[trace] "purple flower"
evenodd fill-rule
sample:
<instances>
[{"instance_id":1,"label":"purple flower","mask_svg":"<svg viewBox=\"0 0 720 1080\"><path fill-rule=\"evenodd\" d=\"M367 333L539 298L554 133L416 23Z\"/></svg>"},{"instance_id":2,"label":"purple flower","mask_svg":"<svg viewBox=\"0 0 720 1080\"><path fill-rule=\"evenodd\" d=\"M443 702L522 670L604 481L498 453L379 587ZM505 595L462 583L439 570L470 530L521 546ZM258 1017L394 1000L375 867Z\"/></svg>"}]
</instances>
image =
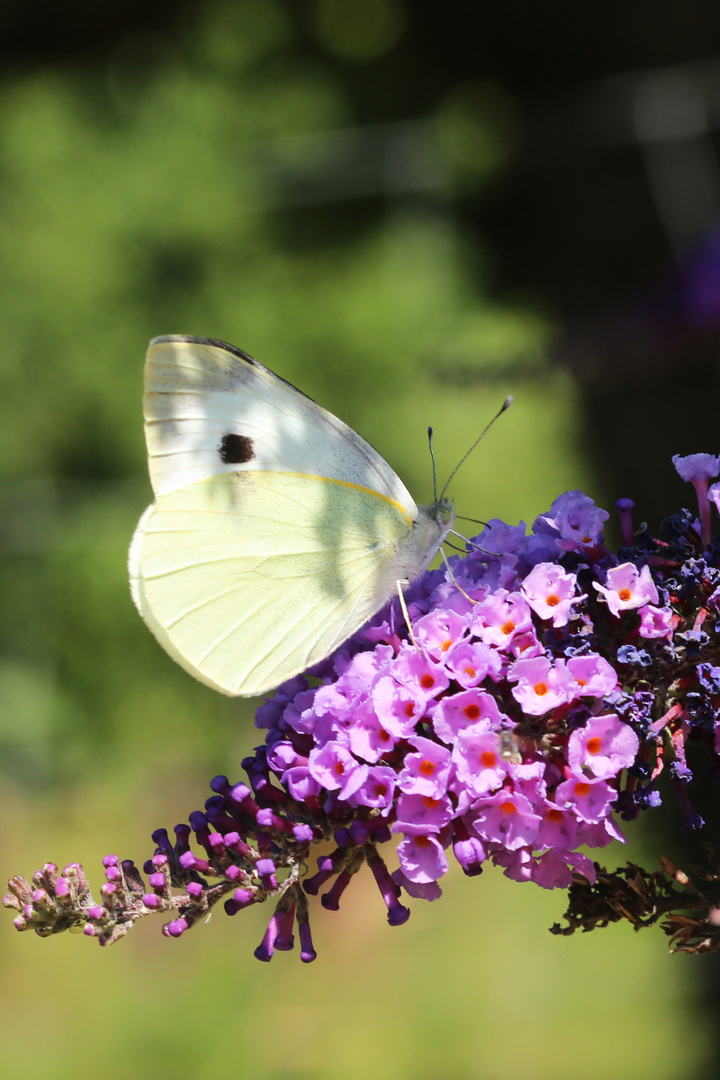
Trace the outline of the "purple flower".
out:
<instances>
[{"instance_id":1,"label":"purple flower","mask_svg":"<svg viewBox=\"0 0 720 1080\"><path fill-rule=\"evenodd\" d=\"M684 456L673 455L673 463L682 479L693 483L698 499L700 514L700 530L703 542L707 546L710 542L711 533L709 508L708 503L708 480L717 476L720 469L720 457L708 454L701 453Z\"/></svg>"},{"instance_id":2,"label":"purple flower","mask_svg":"<svg viewBox=\"0 0 720 1080\"><path fill-rule=\"evenodd\" d=\"M553 502L550 512L538 519L533 528L538 535L549 534L555 538L559 550L564 551L591 549L601 542L603 524L609 516L607 512L597 507L591 498L581 491L576 490L571 492L566 492Z\"/></svg>"},{"instance_id":3,"label":"purple flower","mask_svg":"<svg viewBox=\"0 0 720 1080\"><path fill-rule=\"evenodd\" d=\"M228 916L271 899L276 906L256 955L263 961L299 942L302 961L315 959L309 927L308 896L335 911L364 862L372 873L391 926L401 926L411 914L400 897L438 899L450 852L468 876L477 877L489 861L511 878L554 889L602 879L581 846L598 849L624 839L614 815L627 821L660 802L659 782L666 768L689 828L702 823L690 803L686 741L705 747L716 772L720 753L720 538L709 543L707 481L719 464L712 455L692 455L677 466L695 484L707 510L699 533L687 511L668 521L659 541L644 526L634 547L630 500L622 500L623 563L603 546L602 528L607 515L580 491L565 492L533 525L533 531L493 521L446 570L427 571L406 593L412 633L396 600L308 676L292 679L257 711L265 743L243 762L246 783L215 777L205 807L175 827L174 841L164 828L153 833L154 852L144 865L147 883L133 863L108 856L99 904L93 900L80 866L47 864L31 881L13 877L5 903L15 911L15 926L47 935L75 925L107 945L154 911L164 913L166 936L181 936L222 900ZM381 852L396 843L400 868L391 874ZM720 483L709 494L720 503Z\"/></svg>"},{"instance_id":4,"label":"purple flower","mask_svg":"<svg viewBox=\"0 0 720 1080\"><path fill-rule=\"evenodd\" d=\"M535 840L535 847L540 850L546 849L550 850L567 851L572 850L577 844L578 820L570 810L561 808L549 800L544 799L543 816Z\"/></svg>"},{"instance_id":5,"label":"purple flower","mask_svg":"<svg viewBox=\"0 0 720 1080\"><path fill-rule=\"evenodd\" d=\"M398 846L397 851L401 869L409 881L422 884L436 881L440 877L447 872L448 864L442 845L434 834L412 834L405 836Z\"/></svg>"},{"instance_id":6,"label":"purple flower","mask_svg":"<svg viewBox=\"0 0 720 1080\"><path fill-rule=\"evenodd\" d=\"M694 482L702 479L706 480L715 478L720 472L720 456L703 453L697 453L684 456L676 454L672 459L674 466L682 479L689 482Z\"/></svg>"}]
</instances>

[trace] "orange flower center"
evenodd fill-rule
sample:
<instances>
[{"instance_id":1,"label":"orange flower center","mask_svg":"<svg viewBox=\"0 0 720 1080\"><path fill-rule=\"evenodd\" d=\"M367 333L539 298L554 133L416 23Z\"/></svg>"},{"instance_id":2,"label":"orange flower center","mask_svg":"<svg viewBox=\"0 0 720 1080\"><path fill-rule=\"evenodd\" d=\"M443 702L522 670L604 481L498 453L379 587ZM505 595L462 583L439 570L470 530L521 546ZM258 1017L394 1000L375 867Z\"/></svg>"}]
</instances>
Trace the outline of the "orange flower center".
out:
<instances>
[{"instance_id":1,"label":"orange flower center","mask_svg":"<svg viewBox=\"0 0 720 1080\"><path fill-rule=\"evenodd\" d=\"M600 753L602 746L602 742L601 738L596 736L589 739L587 743L587 750L589 754L594 755Z\"/></svg>"},{"instance_id":2,"label":"orange flower center","mask_svg":"<svg viewBox=\"0 0 720 1080\"><path fill-rule=\"evenodd\" d=\"M533 688L537 696L543 696L548 693L548 688L547 684L543 682L538 682L540 683L535 684Z\"/></svg>"},{"instance_id":3,"label":"orange flower center","mask_svg":"<svg viewBox=\"0 0 720 1080\"><path fill-rule=\"evenodd\" d=\"M433 775L436 767L436 764L428 759L424 759L421 763L419 769L420 774L428 777Z\"/></svg>"},{"instance_id":4,"label":"orange flower center","mask_svg":"<svg viewBox=\"0 0 720 1080\"><path fill-rule=\"evenodd\" d=\"M517 812L517 808L512 802L508 801L501 804L500 807L501 811L508 816Z\"/></svg>"},{"instance_id":5,"label":"orange flower center","mask_svg":"<svg viewBox=\"0 0 720 1080\"><path fill-rule=\"evenodd\" d=\"M491 768L495 767L497 759L493 751L484 751L480 757L480 762L484 768Z\"/></svg>"},{"instance_id":6,"label":"orange flower center","mask_svg":"<svg viewBox=\"0 0 720 1080\"><path fill-rule=\"evenodd\" d=\"M560 602L560 598L556 594L552 594L546 597L546 602L547 606L552 607L557 606Z\"/></svg>"},{"instance_id":7,"label":"orange flower center","mask_svg":"<svg viewBox=\"0 0 720 1080\"><path fill-rule=\"evenodd\" d=\"M632 596L631 590L628 588L623 588L618 591L618 595L619 599L625 602L629 601Z\"/></svg>"},{"instance_id":8,"label":"orange flower center","mask_svg":"<svg viewBox=\"0 0 720 1080\"><path fill-rule=\"evenodd\" d=\"M470 720L475 720L479 718L480 714L480 707L476 704L469 704L462 710L466 716Z\"/></svg>"},{"instance_id":9,"label":"orange flower center","mask_svg":"<svg viewBox=\"0 0 720 1080\"><path fill-rule=\"evenodd\" d=\"M516 626L510 619L501 627L502 634L509 635L515 630Z\"/></svg>"}]
</instances>

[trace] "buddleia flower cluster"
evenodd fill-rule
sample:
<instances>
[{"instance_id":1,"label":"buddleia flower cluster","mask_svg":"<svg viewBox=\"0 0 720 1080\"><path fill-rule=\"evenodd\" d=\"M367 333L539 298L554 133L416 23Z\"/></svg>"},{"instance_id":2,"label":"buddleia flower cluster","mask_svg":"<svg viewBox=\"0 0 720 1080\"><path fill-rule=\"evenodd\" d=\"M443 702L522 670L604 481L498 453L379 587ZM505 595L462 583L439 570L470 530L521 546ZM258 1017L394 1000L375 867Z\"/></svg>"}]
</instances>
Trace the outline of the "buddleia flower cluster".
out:
<instances>
[{"instance_id":1,"label":"buddleia flower cluster","mask_svg":"<svg viewBox=\"0 0 720 1080\"><path fill-rule=\"evenodd\" d=\"M570 928L602 925L632 910L636 926L665 918L665 928L679 947L707 951L718 944L716 875L708 873L701 891L666 861L658 876L610 876L584 852L624 840L620 825L661 802L661 789L675 791L688 829L703 825L687 794L692 777L685 752L689 740L704 743L715 773L720 765L720 652L716 627L720 610L720 537L711 538L711 505L720 508L719 457L697 454L673 459L681 476L695 485L700 514L682 510L665 521L657 538L644 526L633 533L631 499L617 502L624 546L614 554L604 544L603 527L609 515L580 490L563 493L529 529L493 520L445 567L427 572L406 591L407 613L394 601L314 672L287 683L258 709L256 721L266 740L243 764L244 780L213 779L211 798L170 836L163 828L153 834L155 850L140 874L134 863L107 856L100 902L94 900L79 863L62 870L49 863L31 879L13 878L5 904L16 911L15 926L48 935L76 925L105 945L113 942L149 913L165 914L164 934L178 938L221 900L228 915L270 900L274 911L255 955L262 961L293 947L296 927L303 962L316 958L310 933L308 896L332 911L364 863L374 877L391 926L407 921L410 899L435 900L453 860L471 878L492 863L511 879L550 889L571 889ZM680 908L696 910L692 931L668 916Z\"/></svg>"}]
</instances>

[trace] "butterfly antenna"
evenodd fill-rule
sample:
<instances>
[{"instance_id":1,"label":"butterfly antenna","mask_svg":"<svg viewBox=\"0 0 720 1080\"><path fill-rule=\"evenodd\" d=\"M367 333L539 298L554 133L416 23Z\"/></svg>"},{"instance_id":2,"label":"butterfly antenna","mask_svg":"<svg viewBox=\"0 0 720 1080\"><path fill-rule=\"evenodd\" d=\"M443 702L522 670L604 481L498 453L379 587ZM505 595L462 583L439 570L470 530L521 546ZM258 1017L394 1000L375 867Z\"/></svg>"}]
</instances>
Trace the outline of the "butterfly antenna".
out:
<instances>
[{"instance_id":1,"label":"butterfly antenna","mask_svg":"<svg viewBox=\"0 0 720 1080\"><path fill-rule=\"evenodd\" d=\"M432 463L433 487L433 494L434 504L437 504L437 486L436 463L432 441L433 437L433 429L429 425L427 430L429 450Z\"/></svg>"},{"instance_id":2,"label":"butterfly antenna","mask_svg":"<svg viewBox=\"0 0 720 1080\"><path fill-rule=\"evenodd\" d=\"M441 492L440 500L442 500L452 480L459 469L464 463L491 427L512 403L513 398L510 394L505 400L501 407L488 423L452 471Z\"/></svg>"},{"instance_id":3,"label":"butterfly antenna","mask_svg":"<svg viewBox=\"0 0 720 1080\"><path fill-rule=\"evenodd\" d=\"M463 515L455 514L455 520L463 520L468 521L472 523L483 525L485 528L489 527L489 523L481 519L474 519Z\"/></svg>"}]
</instances>

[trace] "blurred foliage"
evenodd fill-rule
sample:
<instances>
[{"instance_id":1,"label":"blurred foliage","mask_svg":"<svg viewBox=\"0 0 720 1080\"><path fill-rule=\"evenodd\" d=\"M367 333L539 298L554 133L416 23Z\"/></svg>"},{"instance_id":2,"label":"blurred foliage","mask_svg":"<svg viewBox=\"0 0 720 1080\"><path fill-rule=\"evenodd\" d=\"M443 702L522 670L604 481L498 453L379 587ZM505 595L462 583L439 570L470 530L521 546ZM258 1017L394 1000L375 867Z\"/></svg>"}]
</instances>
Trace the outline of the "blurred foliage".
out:
<instances>
[{"instance_id":1,"label":"blurred foliage","mask_svg":"<svg viewBox=\"0 0 720 1080\"><path fill-rule=\"evenodd\" d=\"M0 89L0 322L0 745L9 801L18 809L18 825L8 842L6 872L30 872L46 858L91 864L110 848L140 858L150 828L180 820L206 797L206 779L221 770L236 779L241 758L258 740L250 724L253 704L222 699L175 668L142 624L128 597L125 562L130 535L149 497L141 421L142 361L149 337L180 332L224 338L248 350L357 428L393 464L421 503L432 496L425 430L432 423L442 480L510 390L518 401L460 472L452 490L460 514L530 520L565 488L597 489L575 450L580 420L574 386L543 359L553 329L543 314L490 300L491 257L461 233L453 213L453 197L495 182L514 145L516 120L501 91L483 83L459 86L420 121L368 131L357 128L337 73L298 50L284 6L274 0L212 0L178 38L147 34L121 40L108 63L19 73ZM604 941L563 945L541 935L563 905L504 881L455 881L441 907L416 904L411 927L388 933L368 882L340 914L322 917L316 971L301 969L292 954L260 970L251 955L266 912L216 922L185 945L160 939L154 926L107 955L85 941L12 939L9 916L3 937L13 981L2 988L8 1035L1 1040L5 1068L26 1080L100 1067L108 1078L126 1076L214 1075L222 1069L268 1077L358 1075L425 1077L443 1068L459 1076L570 1077L581 1054L589 1076L635 1077L639 1067L681 1077L704 1054L702 1039L678 1049L669 1015L677 1017L680 966L624 936L630 970ZM400 2L319 2L312 9L316 38L335 57L356 65L391 48L404 26ZM617 1022L617 987L632 987L665 1022L649 1043L651 1017L624 1014L613 1060L587 1066L587 1013L602 1032ZM539 1041L537 1053L515 1035L519 1024ZM515 926L495 931L509 903ZM37 1053L40 1024L48 1050Z\"/></svg>"},{"instance_id":2,"label":"blurred foliage","mask_svg":"<svg viewBox=\"0 0 720 1080\"><path fill-rule=\"evenodd\" d=\"M125 547L147 495L140 411L142 359L146 341L156 334L178 332L225 338L256 354L371 438L425 502L431 495L425 427L433 422L442 475L447 473L510 387L502 367L519 359L535 379L510 417L464 469L454 492L459 509L474 516L536 514L575 474L560 475L573 439L572 390L557 376L545 376L541 352L549 329L535 314L490 303L483 294L484 258L458 235L452 216L453 144L462 146L479 184L493 170L476 167L485 158L498 165L498 127L493 95L464 88L419 127L380 132L369 149L353 129L339 147L327 133L352 123L338 82L296 54L279 5L215 3L184 41L125 41L105 69L47 70L15 79L0 93L0 315L5 330L0 348L0 495L4 513L3 591L9 600L0 625L0 686L23 705L7 709L1 735L11 767L62 779L99 749L134 739L137 726L166 733L168 722L148 713L149 688L158 678L167 686L164 713L177 725L188 710L222 712L214 697L173 670L148 636L126 599ZM320 207L297 202L325 167L342 190L349 146L366 159L366 199L334 198L332 182ZM480 101L494 118L483 125ZM431 179L419 174L418 153Z\"/></svg>"}]
</instances>

